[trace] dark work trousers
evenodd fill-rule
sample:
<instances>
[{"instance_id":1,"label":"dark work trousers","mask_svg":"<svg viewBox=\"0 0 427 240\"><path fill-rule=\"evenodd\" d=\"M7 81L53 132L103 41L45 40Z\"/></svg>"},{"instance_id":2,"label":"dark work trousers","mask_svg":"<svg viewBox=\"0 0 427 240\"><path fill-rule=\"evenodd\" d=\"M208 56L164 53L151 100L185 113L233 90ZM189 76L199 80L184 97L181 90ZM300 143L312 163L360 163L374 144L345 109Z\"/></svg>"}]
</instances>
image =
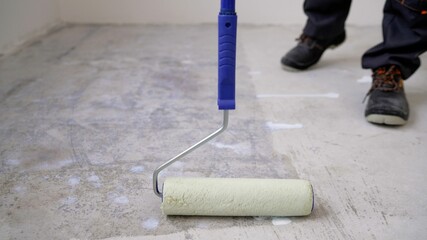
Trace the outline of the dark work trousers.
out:
<instances>
[{"instance_id":1,"label":"dark work trousers","mask_svg":"<svg viewBox=\"0 0 427 240\"><path fill-rule=\"evenodd\" d=\"M351 0L305 0L303 7L304 7L304 11L308 18L306 25L303 31L305 35L319 39L328 39L333 38L337 36L344 31L345 26L345 22L347 18L350 8Z\"/></svg>"},{"instance_id":2,"label":"dark work trousers","mask_svg":"<svg viewBox=\"0 0 427 240\"><path fill-rule=\"evenodd\" d=\"M404 79L408 78L420 67L420 61L419 57L423 52L427 51L427 0L386 0L383 19L383 42L368 50L362 57L362 68L373 69L380 67L394 64L400 67ZM340 34L345 28L345 24L351 4L351 0L305 0L304 5L304 10L308 18L306 25L303 32L307 35L315 38L322 39L332 38Z\"/></svg>"}]
</instances>

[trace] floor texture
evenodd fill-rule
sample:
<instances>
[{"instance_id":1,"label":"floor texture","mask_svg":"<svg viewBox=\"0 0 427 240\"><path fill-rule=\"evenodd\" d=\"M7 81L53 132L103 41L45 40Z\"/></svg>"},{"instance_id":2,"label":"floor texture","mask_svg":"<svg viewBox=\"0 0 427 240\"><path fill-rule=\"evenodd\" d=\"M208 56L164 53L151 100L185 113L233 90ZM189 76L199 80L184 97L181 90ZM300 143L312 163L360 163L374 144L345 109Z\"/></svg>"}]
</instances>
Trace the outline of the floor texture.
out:
<instances>
[{"instance_id":1,"label":"floor texture","mask_svg":"<svg viewBox=\"0 0 427 240\"><path fill-rule=\"evenodd\" d=\"M427 239L427 76L427 65L422 66L417 73L406 82L406 89L411 108L411 118L406 126L395 128L377 126L365 122L363 98L370 86L370 71L360 69L360 57L364 51L381 40L380 27L348 27L348 40L341 47L327 52L319 64L306 72L287 72L281 69L279 62L281 56L296 43L292 40L299 35L300 26L242 26L239 30L237 80L237 110L231 113L229 129L217 139L171 166L161 176L247 177L270 178L301 178L311 180L315 190L315 208L312 216L300 218L223 217L164 217L159 209L160 201L152 191L152 171L161 163L188 147L219 127L222 117L216 106L217 45L216 25L175 26L150 25L144 26L68 25L40 39L16 54L0 60L0 239L285 239L289 240L308 239Z\"/></svg>"}]
</instances>

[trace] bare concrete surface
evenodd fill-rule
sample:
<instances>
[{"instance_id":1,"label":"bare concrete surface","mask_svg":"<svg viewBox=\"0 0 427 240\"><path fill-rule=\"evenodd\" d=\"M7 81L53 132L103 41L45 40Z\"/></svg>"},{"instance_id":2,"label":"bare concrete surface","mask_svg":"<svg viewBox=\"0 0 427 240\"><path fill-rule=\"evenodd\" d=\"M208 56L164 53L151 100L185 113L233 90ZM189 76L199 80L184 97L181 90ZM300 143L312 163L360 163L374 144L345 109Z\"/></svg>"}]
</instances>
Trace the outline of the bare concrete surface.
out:
<instances>
[{"instance_id":1,"label":"bare concrete surface","mask_svg":"<svg viewBox=\"0 0 427 240\"><path fill-rule=\"evenodd\" d=\"M406 126L393 128L371 125L364 120L362 100L370 86L369 79L370 71L360 69L360 55L380 40L380 28L348 27L349 38L344 45L333 51L327 51L321 63L306 72L287 72L281 69L279 59L294 44L293 39L299 35L300 26L244 26L239 29L237 110L231 113L230 128L217 139L171 166L162 176L246 177L269 178L301 178L311 180L315 190L315 210L311 216L299 218L224 217L164 217L159 208L161 202L152 191L151 175L154 168L216 129L221 124L221 114L216 108L216 84L217 60L216 25L175 26L151 25L145 26L69 25L49 34L16 54L0 59L0 239L321 239L427 239L426 143L427 135L427 67L423 66L405 85L411 108L411 118Z\"/></svg>"}]
</instances>

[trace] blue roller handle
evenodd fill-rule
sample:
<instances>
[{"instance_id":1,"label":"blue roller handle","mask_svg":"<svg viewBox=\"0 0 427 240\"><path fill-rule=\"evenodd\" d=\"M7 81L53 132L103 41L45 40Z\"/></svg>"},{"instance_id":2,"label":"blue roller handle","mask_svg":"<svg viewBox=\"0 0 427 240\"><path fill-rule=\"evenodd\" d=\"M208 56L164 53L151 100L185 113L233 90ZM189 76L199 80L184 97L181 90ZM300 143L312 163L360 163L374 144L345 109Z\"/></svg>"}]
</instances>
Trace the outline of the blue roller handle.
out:
<instances>
[{"instance_id":1,"label":"blue roller handle","mask_svg":"<svg viewBox=\"0 0 427 240\"><path fill-rule=\"evenodd\" d=\"M218 106L220 110L230 110L235 109L235 83L236 61L236 47L237 25L237 16L235 10L235 0L221 0L221 9L218 18L218 29L219 35L218 58Z\"/></svg>"}]
</instances>

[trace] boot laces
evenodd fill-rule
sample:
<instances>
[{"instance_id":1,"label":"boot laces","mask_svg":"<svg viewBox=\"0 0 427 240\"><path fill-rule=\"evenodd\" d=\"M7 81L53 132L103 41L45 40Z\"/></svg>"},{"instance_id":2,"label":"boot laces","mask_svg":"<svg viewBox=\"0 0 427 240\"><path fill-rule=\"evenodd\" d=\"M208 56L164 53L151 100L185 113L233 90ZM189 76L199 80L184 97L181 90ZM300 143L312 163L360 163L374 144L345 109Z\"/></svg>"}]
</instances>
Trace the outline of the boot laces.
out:
<instances>
[{"instance_id":1,"label":"boot laces","mask_svg":"<svg viewBox=\"0 0 427 240\"><path fill-rule=\"evenodd\" d=\"M375 69L372 75L373 81L370 89L366 95L364 99L364 102L368 96L375 90L377 89L384 92L396 92L400 91L403 87L403 81L401 75L400 69L395 65L392 65L388 67L382 67Z\"/></svg>"},{"instance_id":2,"label":"boot laces","mask_svg":"<svg viewBox=\"0 0 427 240\"><path fill-rule=\"evenodd\" d=\"M311 48L317 48L321 50L325 50L325 47L324 47L318 43L317 43L316 39L313 38L304 34L301 34L300 37L295 39L297 42L306 44Z\"/></svg>"},{"instance_id":3,"label":"boot laces","mask_svg":"<svg viewBox=\"0 0 427 240\"><path fill-rule=\"evenodd\" d=\"M313 39L308 36L304 34L301 34L300 37L296 38L295 41L301 42L305 42L307 40L311 40Z\"/></svg>"}]
</instances>

